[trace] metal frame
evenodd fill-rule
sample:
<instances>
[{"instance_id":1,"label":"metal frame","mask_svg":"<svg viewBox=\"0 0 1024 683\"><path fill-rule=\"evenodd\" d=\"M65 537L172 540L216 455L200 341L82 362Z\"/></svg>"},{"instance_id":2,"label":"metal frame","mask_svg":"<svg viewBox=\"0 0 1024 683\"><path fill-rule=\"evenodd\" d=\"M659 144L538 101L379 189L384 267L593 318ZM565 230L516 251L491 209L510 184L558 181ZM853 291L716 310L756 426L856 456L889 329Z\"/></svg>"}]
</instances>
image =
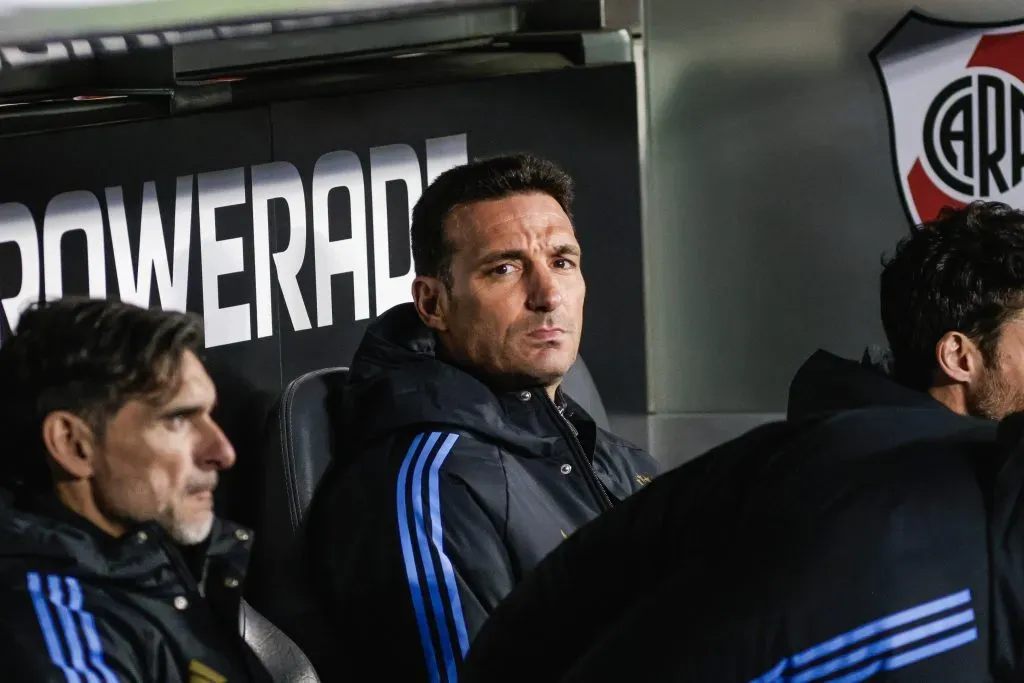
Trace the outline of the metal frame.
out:
<instances>
[{"instance_id":1,"label":"metal frame","mask_svg":"<svg viewBox=\"0 0 1024 683\"><path fill-rule=\"evenodd\" d=\"M416 48L472 41L515 32L519 29L519 13L515 7L493 7L452 13L438 13L408 18L387 20L355 25L346 25L316 30L213 42L208 41L172 47L175 72L179 75L309 59L321 59L334 56L379 53L401 49L410 51Z\"/></svg>"},{"instance_id":2,"label":"metal frame","mask_svg":"<svg viewBox=\"0 0 1024 683\"><path fill-rule=\"evenodd\" d=\"M427 12L459 10L506 5L523 5L537 0L247 0L243 2L228 0L162 0L110 1L80 0L76 6L66 0L57 6L35 0L0 0L0 45L13 45L107 36L120 37L131 34L218 28L236 26L234 30L283 31L322 27L326 25L362 23L410 16ZM261 29L259 24L273 24Z\"/></svg>"}]
</instances>

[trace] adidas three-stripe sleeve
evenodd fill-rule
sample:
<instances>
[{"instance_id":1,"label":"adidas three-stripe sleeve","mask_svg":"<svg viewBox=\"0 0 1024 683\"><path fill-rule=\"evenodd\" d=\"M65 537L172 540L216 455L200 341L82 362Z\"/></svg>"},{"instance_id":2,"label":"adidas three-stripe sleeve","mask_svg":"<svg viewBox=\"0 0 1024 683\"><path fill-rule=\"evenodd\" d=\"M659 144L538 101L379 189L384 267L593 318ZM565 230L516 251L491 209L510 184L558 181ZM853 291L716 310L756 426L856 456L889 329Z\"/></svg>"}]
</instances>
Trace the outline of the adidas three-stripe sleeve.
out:
<instances>
[{"instance_id":1,"label":"adidas three-stripe sleeve","mask_svg":"<svg viewBox=\"0 0 1024 683\"><path fill-rule=\"evenodd\" d=\"M83 603L82 589L75 577L27 571L22 586L11 586L0 594L0 610L5 616L0 622L0 676L3 680L30 681L42 683L110 683L135 682L116 672L138 671L139 667L133 663L117 661L117 655L105 650L95 617Z\"/></svg>"},{"instance_id":2,"label":"adidas three-stripe sleeve","mask_svg":"<svg viewBox=\"0 0 1024 683\"><path fill-rule=\"evenodd\" d=\"M411 609L414 613L428 680L454 683L457 679L456 670L476 633L492 610L513 587L514 581L508 555L499 529L474 498L456 471L445 467L460 439L458 434L435 431L418 434L413 438L399 472L396 487L396 516Z\"/></svg>"}]
</instances>

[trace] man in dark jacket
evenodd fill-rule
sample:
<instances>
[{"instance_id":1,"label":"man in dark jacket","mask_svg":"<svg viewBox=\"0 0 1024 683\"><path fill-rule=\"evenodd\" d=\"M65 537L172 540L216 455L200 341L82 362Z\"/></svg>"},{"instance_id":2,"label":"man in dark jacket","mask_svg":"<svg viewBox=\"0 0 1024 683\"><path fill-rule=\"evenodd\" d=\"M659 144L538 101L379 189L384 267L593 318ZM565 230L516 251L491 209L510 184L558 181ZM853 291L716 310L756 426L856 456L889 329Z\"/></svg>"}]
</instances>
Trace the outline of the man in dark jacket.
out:
<instances>
[{"instance_id":1,"label":"man in dark jacket","mask_svg":"<svg viewBox=\"0 0 1024 683\"><path fill-rule=\"evenodd\" d=\"M212 497L220 471L233 465L235 452L209 414L215 402L215 389L197 355L202 346L202 324L191 315L148 310L116 302L69 299L44 303L23 313L16 332L0 349L0 412L4 434L0 499L0 656L5 681L89 683L270 682L268 673L239 635L240 594L252 539L249 531L214 518Z\"/></svg>"},{"instance_id":2,"label":"man in dark jacket","mask_svg":"<svg viewBox=\"0 0 1024 683\"><path fill-rule=\"evenodd\" d=\"M643 492L580 531L544 561L501 605L478 636L462 670L463 683L620 681L700 681L766 683L789 681L1019 681L1024 673L1024 419L1021 392L1024 364L1024 215L999 204L976 204L921 227L901 243L882 275L882 316L892 352L890 372L818 352L800 369L791 387L788 419L755 430L666 475Z\"/></svg>"},{"instance_id":3,"label":"man in dark jacket","mask_svg":"<svg viewBox=\"0 0 1024 683\"><path fill-rule=\"evenodd\" d=\"M639 449L602 430L558 386L578 354L585 288L578 244L570 217L570 179L556 165L524 155L481 160L446 172L427 188L414 209L411 232L415 268L414 303L391 309L370 326L352 364L344 442L351 443L351 457L327 475L313 505L310 534L316 583L333 614L340 668L355 679L371 677L405 681L456 681L456 666L490 611L541 558L586 522L632 494L657 474L657 464Z\"/></svg>"}]
</instances>

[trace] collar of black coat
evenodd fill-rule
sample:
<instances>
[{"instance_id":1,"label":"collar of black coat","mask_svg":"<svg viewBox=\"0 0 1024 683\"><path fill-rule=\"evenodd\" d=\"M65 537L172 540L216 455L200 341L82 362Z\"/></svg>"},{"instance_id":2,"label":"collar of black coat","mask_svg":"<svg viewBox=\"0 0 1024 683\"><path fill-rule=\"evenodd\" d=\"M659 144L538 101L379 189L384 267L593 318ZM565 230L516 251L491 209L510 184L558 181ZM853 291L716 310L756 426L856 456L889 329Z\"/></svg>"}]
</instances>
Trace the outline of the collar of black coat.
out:
<instances>
[{"instance_id":1,"label":"collar of black coat","mask_svg":"<svg viewBox=\"0 0 1024 683\"><path fill-rule=\"evenodd\" d=\"M196 546L180 546L155 522L137 523L119 537L111 536L65 506L53 495L0 489L0 566L20 563L31 569L35 563L45 563L47 571L60 571L82 577L94 575L100 578L154 581L168 568L179 573L174 556L180 557L197 581L201 579L207 566L214 562L242 581L248 565L253 537L252 531L217 517L207 541Z\"/></svg>"},{"instance_id":2,"label":"collar of black coat","mask_svg":"<svg viewBox=\"0 0 1024 683\"><path fill-rule=\"evenodd\" d=\"M868 349L861 362L842 358L822 350L815 352L799 369L790 386L788 406L788 418L793 419L826 412L888 406L897 407L930 408L941 410L949 410L925 392L912 389L897 382L889 375L886 355L875 349Z\"/></svg>"},{"instance_id":3,"label":"collar of black coat","mask_svg":"<svg viewBox=\"0 0 1024 683\"><path fill-rule=\"evenodd\" d=\"M343 410L348 438L357 443L366 442L395 431L425 425L448 426L475 432L487 438L519 446L530 453L544 450L544 442L559 437L556 433L538 429L537 420L546 403L576 422L590 421L589 415L560 391L553 405L543 387L522 383L503 386L453 362L440 353L434 333L421 320L412 304L402 304L389 310L370 324L352 362Z\"/></svg>"}]
</instances>

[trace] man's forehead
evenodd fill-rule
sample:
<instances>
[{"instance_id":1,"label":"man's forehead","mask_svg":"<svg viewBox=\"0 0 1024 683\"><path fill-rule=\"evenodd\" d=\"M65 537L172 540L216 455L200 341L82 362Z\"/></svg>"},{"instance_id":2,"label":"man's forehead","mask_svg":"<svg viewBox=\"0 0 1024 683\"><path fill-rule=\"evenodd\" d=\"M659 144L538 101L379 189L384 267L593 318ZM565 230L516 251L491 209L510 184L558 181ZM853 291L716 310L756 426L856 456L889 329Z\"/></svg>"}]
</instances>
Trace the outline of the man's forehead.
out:
<instances>
[{"instance_id":1,"label":"man's forehead","mask_svg":"<svg viewBox=\"0 0 1024 683\"><path fill-rule=\"evenodd\" d=\"M216 398L216 391L214 383L200 360L190 351L186 351L182 357L175 376L169 379L166 391L161 392L151 400L151 405L158 408L181 402L214 402Z\"/></svg>"},{"instance_id":2,"label":"man's forehead","mask_svg":"<svg viewBox=\"0 0 1024 683\"><path fill-rule=\"evenodd\" d=\"M452 224L459 227L487 231L500 228L511 223L542 227L553 225L560 225L572 228L569 219L559 203L552 196L541 193L532 193L476 202L455 207L450 216Z\"/></svg>"},{"instance_id":3,"label":"man's forehead","mask_svg":"<svg viewBox=\"0 0 1024 683\"><path fill-rule=\"evenodd\" d=\"M500 248L506 243L511 248L523 240L539 238L575 244L574 229L568 217L554 198L540 194L515 196L496 200L489 200L459 207L450 216L448 237L457 245L474 250Z\"/></svg>"}]
</instances>

